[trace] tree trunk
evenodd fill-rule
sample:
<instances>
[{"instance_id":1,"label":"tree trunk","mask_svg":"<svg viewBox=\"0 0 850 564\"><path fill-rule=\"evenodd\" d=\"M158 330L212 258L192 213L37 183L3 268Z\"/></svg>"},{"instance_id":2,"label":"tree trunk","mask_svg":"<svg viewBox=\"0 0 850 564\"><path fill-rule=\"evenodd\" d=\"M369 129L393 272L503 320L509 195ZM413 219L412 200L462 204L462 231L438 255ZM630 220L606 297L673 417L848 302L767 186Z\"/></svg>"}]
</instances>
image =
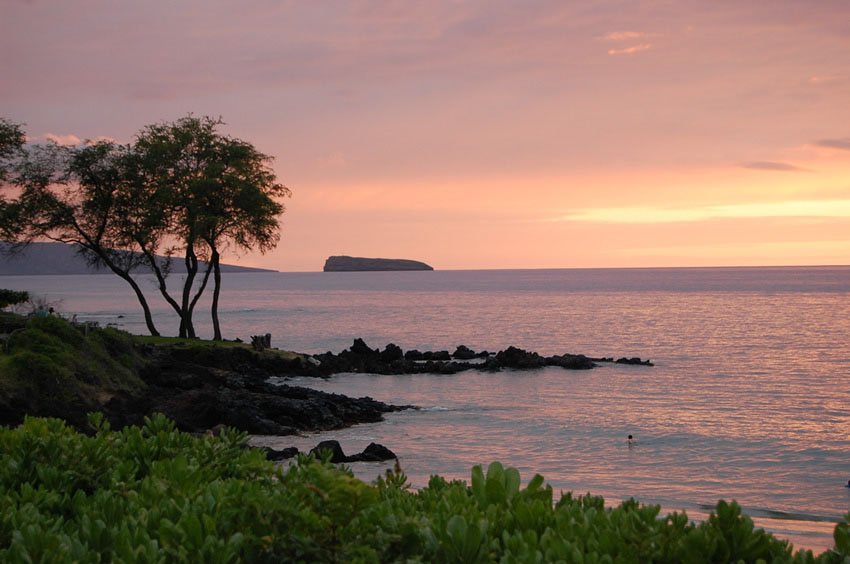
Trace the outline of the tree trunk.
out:
<instances>
[{"instance_id":1,"label":"tree trunk","mask_svg":"<svg viewBox=\"0 0 850 564\"><path fill-rule=\"evenodd\" d=\"M202 281L197 291L191 301L189 308L190 313L192 318L193 318L196 305L205 290L206 286L207 286L212 269L212 265L211 262L208 262L203 276Z\"/></svg>"},{"instance_id":2,"label":"tree trunk","mask_svg":"<svg viewBox=\"0 0 850 564\"><path fill-rule=\"evenodd\" d=\"M81 245L97 255L100 259L110 270L128 283L135 293L142 308L147 328L152 336L161 336L155 326L150 309L143 292L135 281L128 272L119 268L107 255L100 246L89 240L85 240L85 242L80 242Z\"/></svg>"},{"instance_id":3,"label":"tree trunk","mask_svg":"<svg viewBox=\"0 0 850 564\"><path fill-rule=\"evenodd\" d=\"M160 335L155 326L152 318L152 314L148 305L145 297L139 286L131 276L122 272L113 271L130 284L136 295L142 308L145 320L148 330L152 336L160 336Z\"/></svg>"},{"instance_id":4,"label":"tree trunk","mask_svg":"<svg viewBox=\"0 0 850 564\"><path fill-rule=\"evenodd\" d=\"M180 306L173 297L171 297L167 290L166 279L157 262L156 255L145 247L140 241L137 241L144 255L148 261L150 269L154 274L157 280L160 293L166 301L174 310L177 315L182 318Z\"/></svg>"},{"instance_id":5,"label":"tree trunk","mask_svg":"<svg viewBox=\"0 0 850 564\"><path fill-rule=\"evenodd\" d=\"M190 305L191 293L198 267L198 260L193 248L192 242L188 240L185 258L185 263L187 272L182 294L181 310L180 337L195 339L196 337L192 321L192 313Z\"/></svg>"},{"instance_id":6,"label":"tree trunk","mask_svg":"<svg viewBox=\"0 0 850 564\"><path fill-rule=\"evenodd\" d=\"M217 249L213 248L211 259L214 271L214 285L211 312L214 334L213 340L217 341L221 341L222 339L218 314L218 307L221 283L220 256Z\"/></svg>"}]
</instances>

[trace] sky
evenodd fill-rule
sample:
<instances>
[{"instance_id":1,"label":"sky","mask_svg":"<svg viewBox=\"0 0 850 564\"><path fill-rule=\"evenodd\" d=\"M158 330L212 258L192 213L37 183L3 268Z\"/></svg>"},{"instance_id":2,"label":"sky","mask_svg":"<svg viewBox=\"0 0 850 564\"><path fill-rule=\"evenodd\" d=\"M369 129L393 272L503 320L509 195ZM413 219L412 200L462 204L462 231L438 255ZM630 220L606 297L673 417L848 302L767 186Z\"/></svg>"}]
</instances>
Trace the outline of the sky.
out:
<instances>
[{"instance_id":1,"label":"sky","mask_svg":"<svg viewBox=\"0 0 850 564\"><path fill-rule=\"evenodd\" d=\"M398 1L144 0L0 0L0 115L23 123L31 140L71 143L104 137L127 143L144 126L193 114L223 118L226 132L273 156L278 179L292 190L282 221L281 242L273 252L226 256L227 262L291 271L320 271L328 255L422 259L438 269L850 264L850 3L845 0L568 1L552 0Z\"/></svg>"}]
</instances>

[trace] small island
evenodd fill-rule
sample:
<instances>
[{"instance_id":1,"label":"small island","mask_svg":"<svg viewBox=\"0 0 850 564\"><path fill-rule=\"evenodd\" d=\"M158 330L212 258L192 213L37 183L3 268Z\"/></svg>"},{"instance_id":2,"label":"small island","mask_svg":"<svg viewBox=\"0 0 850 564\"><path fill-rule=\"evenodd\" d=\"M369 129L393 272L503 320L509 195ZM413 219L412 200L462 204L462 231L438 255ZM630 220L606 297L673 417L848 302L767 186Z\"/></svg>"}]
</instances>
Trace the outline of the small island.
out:
<instances>
[{"instance_id":1,"label":"small island","mask_svg":"<svg viewBox=\"0 0 850 564\"><path fill-rule=\"evenodd\" d=\"M381 271L433 271L433 267L425 263L418 261L406 259L395 259L354 257L342 255L343 256L330 256L326 261L323 270L325 272Z\"/></svg>"}]
</instances>

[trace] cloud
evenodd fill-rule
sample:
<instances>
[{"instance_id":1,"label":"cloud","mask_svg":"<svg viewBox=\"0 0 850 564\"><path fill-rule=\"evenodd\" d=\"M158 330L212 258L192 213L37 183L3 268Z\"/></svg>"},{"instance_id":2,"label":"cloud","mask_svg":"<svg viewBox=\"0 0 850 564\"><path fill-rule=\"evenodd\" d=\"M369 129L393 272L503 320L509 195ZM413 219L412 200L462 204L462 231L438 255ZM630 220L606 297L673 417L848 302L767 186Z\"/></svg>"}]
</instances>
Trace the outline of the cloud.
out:
<instances>
[{"instance_id":1,"label":"cloud","mask_svg":"<svg viewBox=\"0 0 850 564\"><path fill-rule=\"evenodd\" d=\"M689 208L672 208L643 206L612 208L591 208L573 211L554 220L561 221L630 224L650 224L706 221L722 219L788 218L797 217L836 218L850 218L850 198L837 200L801 200L760 203L751 203L720 205Z\"/></svg>"},{"instance_id":2,"label":"cloud","mask_svg":"<svg viewBox=\"0 0 850 564\"><path fill-rule=\"evenodd\" d=\"M51 133L47 133L43 136L45 140L53 142L59 145L78 145L82 143L82 139L73 134L66 134L64 135Z\"/></svg>"},{"instance_id":3,"label":"cloud","mask_svg":"<svg viewBox=\"0 0 850 564\"><path fill-rule=\"evenodd\" d=\"M771 171L794 172L811 172L811 170L786 163L769 161L757 161L753 162L740 163L739 167L755 170Z\"/></svg>"},{"instance_id":4,"label":"cloud","mask_svg":"<svg viewBox=\"0 0 850 564\"><path fill-rule=\"evenodd\" d=\"M616 31L614 32L610 32L604 35L603 39L611 41L619 41L634 40L642 38L652 37L654 34L632 31Z\"/></svg>"},{"instance_id":5,"label":"cloud","mask_svg":"<svg viewBox=\"0 0 850 564\"><path fill-rule=\"evenodd\" d=\"M841 77L838 75L814 75L809 78L808 82L812 84L822 84L834 82Z\"/></svg>"},{"instance_id":6,"label":"cloud","mask_svg":"<svg viewBox=\"0 0 850 564\"><path fill-rule=\"evenodd\" d=\"M831 148L845 150L850 150L850 137L843 137L845 138L819 140L814 142L814 145L821 147Z\"/></svg>"},{"instance_id":7,"label":"cloud","mask_svg":"<svg viewBox=\"0 0 850 564\"><path fill-rule=\"evenodd\" d=\"M100 142L117 142L114 138L107 136L98 136L94 138L89 138L83 139L74 134L61 134L47 133L42 136L29 139L27 141L41 139L61 145L65 146L90 145Z\"/></svg>"},{"instance_id":8,"label":"cloud","mask_svg":"<svg viewBox=\"0 0 850 564\"><path fill-rule=\"evenodd\" d=\"M621 49L608 49L608 55L612 56L625 55L632 55L644 51L651 49L651 44L647 43L643 43L645 44L640 44Z\"/></svg>"}]
</instances>

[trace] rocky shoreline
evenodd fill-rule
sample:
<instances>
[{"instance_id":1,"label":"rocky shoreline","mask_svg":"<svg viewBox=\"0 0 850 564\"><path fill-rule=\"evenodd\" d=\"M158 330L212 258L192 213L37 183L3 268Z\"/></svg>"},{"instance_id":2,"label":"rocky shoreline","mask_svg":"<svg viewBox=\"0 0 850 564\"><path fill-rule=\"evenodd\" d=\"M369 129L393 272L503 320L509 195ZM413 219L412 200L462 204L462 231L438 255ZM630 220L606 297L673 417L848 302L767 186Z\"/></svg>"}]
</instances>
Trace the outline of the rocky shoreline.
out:
<instances>
[{"instance_id":1,"label":"rocky shoreline","mask_svg":"<svg viewBox=\"0 0 850 564\"><path fill-rule=\"evenodd\" d=\"M288 368L293 362L275 362L269 355L258 355L245 348L213 348L198 349L149 345L143 353L151 360L139 373L147 388L140 394L120 394L113 397L103 406L103 411L113 426L139 424L149 413L160 412L172 419L182 431L203 432L219 426L228 426L257 435L290 435L302 432L338 429L361 423L381 421L384 414L414 407L390 405L368 397L356 398L283 384L273 384L268 381L269 377L294 375Z\"/></svg>"},{"instance_id":2,"label":"rocky shoreline","mask_svg":"<svg viewBox=\"0 0 850 564\"><path fill-rule=\"evenodd\" d=\"M595 358L572 354L547 356L513 347L494 353L458 346L454 352L405 350L391 343L380 349L372 349L361 339L355 339L351 347L337 354L330 352L315 355L299 354L270 348L270 335L256 341L253 347L242 343L218 343L202 341L148 340L112 330L87 330L54 318L41 319L34 326L13 316L6 320L5 333L15 335L3 352L11 356L0 386L0 425L17 425L28 415L62 418L85 433L88 412L101 411L114 428L142 424L147 416L159 412L172 419L180 430L202 434L223 425L256 435L285 435L338 429L362 423L381 421L385 414L416 407L408 405L392 405L367 397L356 398L290 385L291 376L326 378L337 373L411 374L454 374L467 370L496 371L504 369L527 370L551 366L574 370L588 370L604 362L652 365L638 358ZM38 347L46 339L53 344L49 354Z\"/></svg>"},{"instance_id":3,"label":"rocky shoreline","mask_svg":"<svg viewBox=\"0 0 850 564\"><path fill-rule=\"evenodd\" d=\"M468 370L498 371L503 369L528 370L552 366L570 370L588 370L607 363L653 366L651 361L638 358L589 357L584 355L567 353L560 355L546 356L512 346L496 353L485 351L477 352L460 344L452 354L445 350L421 352L417 350L405 351L391 342L383 350L370 348L362 339L356 338L350 348L337 354L330 352L310 356L304 355L291 362L290 370L296 375L326 377L336 373L359 372L378 374L417 374L424 373L453 374Z\"/></svg>"},{"instance_id":4,"label":"rocky shoreline","mask_svg":"<svg viewBox=\"0 0 850 564\"><path fill-rule=\"evenodd\" d=\"M551 366L575 370L592 369L602 362L652 365L649 361L638 359L593 358L569 354L545 357L535 353L512 347L494 354L474 351L461 345L451 354L446 351L405 351L391 343L382 350L369 348L362 339L356 339L351 347L337 354L329 352L317 355L283 355L274 350L258 352L245 347L194 347L141 345L140 350L149 361L139 374L147 386L142 394L116 394L102 408L113 426L138 424L150 413L161 412L175 421L179 429L200 433L221 425L230 426L252 434L267 435L288 435L310 431L325 431L383 419L383 414L415 407L390 405L368 397L354 398L286 384L286 379L294 376L325 377L339 373L413 374L424 373L453 374L467 370L497 371L503 369L525 370Z\"/></svg>"}]
</instances>

